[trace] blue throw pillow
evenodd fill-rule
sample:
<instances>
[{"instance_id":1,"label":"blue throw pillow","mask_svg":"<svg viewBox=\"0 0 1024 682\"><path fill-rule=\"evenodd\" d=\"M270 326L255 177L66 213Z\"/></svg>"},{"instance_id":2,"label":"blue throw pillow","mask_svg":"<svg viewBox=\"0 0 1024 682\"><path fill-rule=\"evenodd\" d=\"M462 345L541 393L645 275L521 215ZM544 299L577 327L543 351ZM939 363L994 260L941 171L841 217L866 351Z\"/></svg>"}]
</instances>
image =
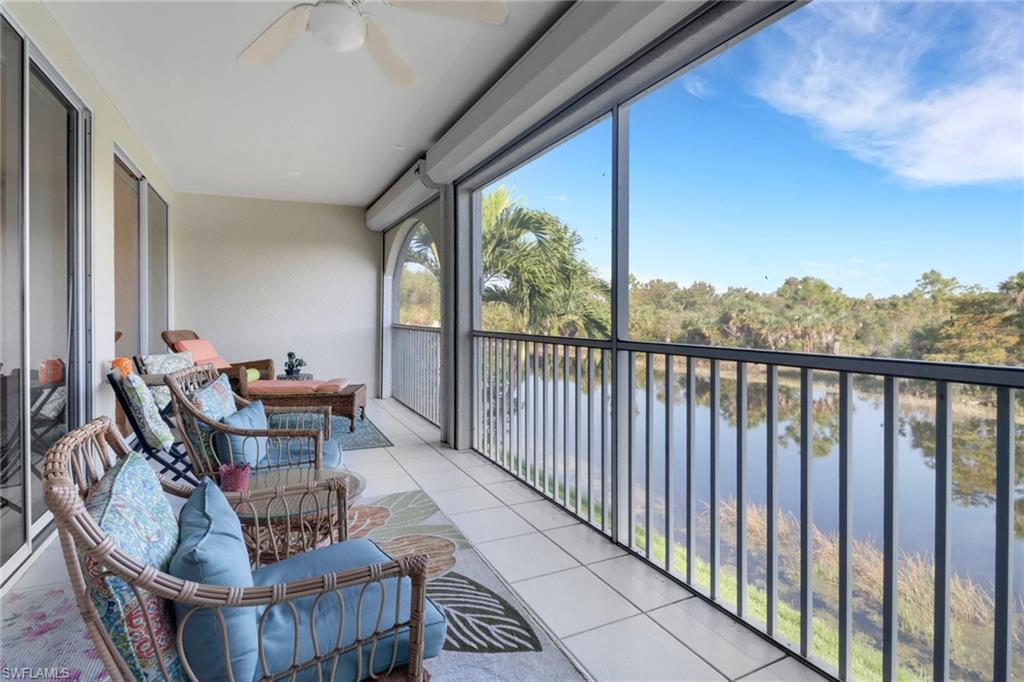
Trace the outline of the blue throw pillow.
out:
<instances>
[{"instance_id":1,"label":"blue throw pillow","mask_svg":"<svg viewBox=\"0 0 1024 682\"><path fill-rule=\"evenodd\" d=\"M169 573L179 578L212 585L243 587L251 587L254 583L238 517L219 488L208 478L203 478L179 514L179 545L170 563ZM205 679L228 679L218 616L211 608L199 607L185 622L182 635L185 657L191 669ZM229 637L231 665L235 680L252 680L258 662L258 636L257 615L255 607L222 607L221 611ZM179 626L194 606L175 602L175 610Z\"/></svg>"},{"instance_id":2,"label":"blue throw pillow","mask_svg":"<svg viewBox=\"0 0 1024 682\"><path fill-rule=\"evenodd\" d=\"M267 452L267 436L243 436L218 432L215 435L215 448L218 458L222 463L235 464L247 463L254 468ZM268 421L262 401L255 401L249 405L221 419L221 423L237 429L250 430L268 430Z\"/></svg>"}]
</instances>

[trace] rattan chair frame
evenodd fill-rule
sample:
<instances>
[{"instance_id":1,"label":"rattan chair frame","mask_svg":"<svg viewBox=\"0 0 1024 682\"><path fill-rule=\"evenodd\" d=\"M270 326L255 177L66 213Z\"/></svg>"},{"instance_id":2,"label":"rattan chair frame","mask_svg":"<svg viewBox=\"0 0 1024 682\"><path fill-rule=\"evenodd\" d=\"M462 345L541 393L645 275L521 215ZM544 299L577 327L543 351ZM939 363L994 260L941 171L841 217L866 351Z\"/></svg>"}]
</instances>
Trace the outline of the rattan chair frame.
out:
<instances>
[{"instance_id":1,"label":"rattan chair frame","mask_svg":"<svg viewBox=\"0 0 1024 682\"><path fill-rule=\"evenodd\" d=\"M247 439L265 438L278 446L287 445L283 451L288 453L287 460L271 465L259 465L255 469L306 465L321 469L323 440L331 438L331 407L322 405L298 405L286 407L265 406L268 417L284 417L285 427L261 430L239 429L210 419L196 408L189 397L194 391L207 385L218 377L218 371L211 365L199 365L164 374L164 382L170 388L175 415L175 420L182 432L184 442L197 476L219 477L220 460L209 456L213 446L201 450L192 441L193 436L209 438L211 446L215 434L235 435ZM321 414L323 429L300 428L303 415ZM235 406L240 409L252 403L234 393Z\"/></svg>"},{"instance_id":2,"label":"rattan chair frame","mask_svg":"<svg viewBox=\"0 0 1024 682\"><path fill-rule=\"evenodd\" d=\"M358 661L357 676L414 682L430 678L423 666L424 618L426 596L427 556L407 556L373 565L270 586L240 587L203 584L181 579L139 561L121 550L86 510L84 500L108 469L131 452L110 419L102 416L63 436L47 453L43 477L45 500L54 515L73 592L81 615L107 673L117 682L133 679L130 668L112 642L91 599L79 557L80 552L93 558L104 571L125 581L141 602L143 589L157 597L192 606L177 625L176 649L187 679L197 680L202 671L193 670L183 647L183 627L199 609L213 609L219 628L209 636L220 635L229 682L236 682L230 663L230 639L222 609L243 606L267 606L258 626L259 681L294 679L299 672L315 667L318 679L323 679L324 667L330 665L332 679L343 654L355 651ZM399 623L396 607L395 626L381 630L380 606L374 633L343 646L339 641L325 647L317 639L315 617L309 633L301 632L296 599L315 597L314 613L323 599L336 599L344 614L344 588L359 587L357 614L362 615L365 596L375 589L384 590L383 580L395 579L401 603L402 580L410 578L411 604L409 619ZM293 617L292 665L284 671L268 670L264 643L266 616L275 608L282 608ZM380 676L373 674L379 640L407 628L409 635L409 656L404 671L395 666L399 637L393 636L388 669ZM166 493L187 499L193 488L160 476L161 485ZM313 656L308 660L298 661L299 641L303 635L312 638ZM335 488L344 504L346 488L341 478L321 483ZM268 491L248 495L249 500L299 491ZM241 493L224 493L230 503L237 507L246 496ZM370 650L371 669L364 672L362 661L365 646ZM155 628L147 609L141 609L151 636ZM161 659L162 680L173 679Z\"/></svg>"}]
</instances>

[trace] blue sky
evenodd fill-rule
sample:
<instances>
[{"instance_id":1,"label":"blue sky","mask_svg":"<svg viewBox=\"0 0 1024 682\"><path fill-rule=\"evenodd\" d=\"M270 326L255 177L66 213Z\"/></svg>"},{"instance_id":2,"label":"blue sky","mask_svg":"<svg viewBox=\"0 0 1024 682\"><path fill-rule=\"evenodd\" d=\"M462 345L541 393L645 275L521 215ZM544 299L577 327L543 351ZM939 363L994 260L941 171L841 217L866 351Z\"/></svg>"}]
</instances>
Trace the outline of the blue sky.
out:
<instances>
[{"instance_id":1,"label":"blue sky","mask_svg":"<svg viewBox=\"0 0 1024 682\"><path fill-rule=\"evenodd\" d=\"M703 279L722 289L735 286L772 291L788 276L816 275L852 294L882 296L909 291L922 272L932 269L990 289L1024 265L1024 4L1016 2L964 3L833 3L817 1L635 103L630 110L630 272L643 280L659 277L686 284ZM606 119L500 181L528 205L555 213L582 235L585 257L606 276L610 271L611 124Z\"/></svg>"}]
</instances>

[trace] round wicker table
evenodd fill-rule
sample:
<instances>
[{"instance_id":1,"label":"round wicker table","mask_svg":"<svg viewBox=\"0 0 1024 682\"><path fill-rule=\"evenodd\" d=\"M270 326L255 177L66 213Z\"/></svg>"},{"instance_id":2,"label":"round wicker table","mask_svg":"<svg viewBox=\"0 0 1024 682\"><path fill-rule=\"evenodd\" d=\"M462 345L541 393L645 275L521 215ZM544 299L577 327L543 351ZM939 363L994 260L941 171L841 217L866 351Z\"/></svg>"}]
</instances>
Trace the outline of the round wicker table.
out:
<instances>
[{"instance_id":1,"label":"round wicker table","mask_svg":"<svg viewBox=\"0 0 1024 682\"><path fill-rule=\"evenodd\" d=\"M257 566L275 562L301 552L344 539L344 527L339 524L339 510L345 508L336 486L318 485L333 480L348 481L350 473L340 469L315 469L308 467L288 467L254 473L249 485L248 493L236 507L251 560ZM261 493L277 491L277 495L266 497ZM248 499L255 494L260 494L257 499Z\"/></svg>"}]
</instances>

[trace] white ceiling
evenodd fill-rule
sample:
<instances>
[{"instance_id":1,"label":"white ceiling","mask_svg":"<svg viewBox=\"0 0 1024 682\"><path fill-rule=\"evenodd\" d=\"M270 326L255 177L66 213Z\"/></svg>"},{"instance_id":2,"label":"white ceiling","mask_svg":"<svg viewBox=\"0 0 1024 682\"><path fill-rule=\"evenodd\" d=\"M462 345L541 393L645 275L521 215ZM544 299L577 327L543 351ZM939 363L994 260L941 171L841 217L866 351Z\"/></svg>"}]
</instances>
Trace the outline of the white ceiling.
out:
<instances>
[{"instance_id":1,"label":"white ceiling","mask_svg":"<svg viewBox=\"0 0 1024 682\"><path fill-rule=\"evenodd\" d=\"M397 87L386 78L364 49L348 54L333 53L304 33L269 67L238 63L235 55L293 3L265 2L192 3L112 2L48 3L50 11L178 191L366 206L391 184L565 9L566 2L510 1L508 21L500 26L478 24L367 2L367 10L376 15L422 76L423 82L410 90Z\"/></svg>"}]
</instances>

